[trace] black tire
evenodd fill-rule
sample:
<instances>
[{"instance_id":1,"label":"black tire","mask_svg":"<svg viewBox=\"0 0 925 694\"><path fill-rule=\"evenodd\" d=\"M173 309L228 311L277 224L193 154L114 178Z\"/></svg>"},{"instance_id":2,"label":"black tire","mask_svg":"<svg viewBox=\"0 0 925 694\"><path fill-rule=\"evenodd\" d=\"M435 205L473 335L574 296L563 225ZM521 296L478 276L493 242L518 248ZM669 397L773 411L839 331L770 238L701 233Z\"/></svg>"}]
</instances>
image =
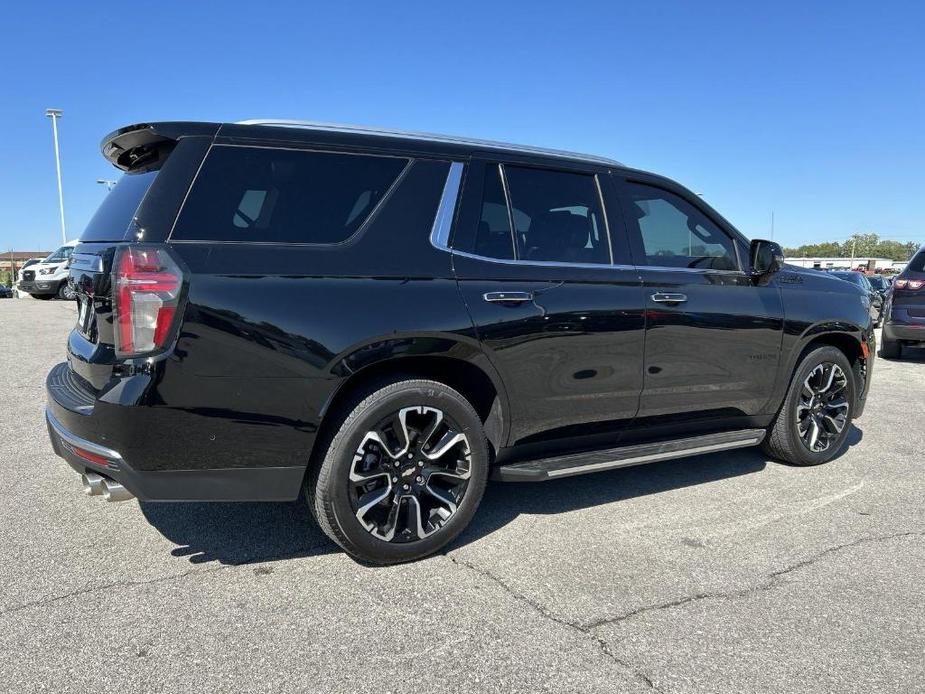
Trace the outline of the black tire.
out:
<instances>
[{"instance_id":1,"label":"black tire","mask_svg":"<svg viewBox=\"0 0 925 694\"><path fill-rule=\"evenodd\" d=\"M41 300L49 300L51 299L53 295L47 294L31 294L31 295L34 299Z\"/></svg>"},{"instance_id":2,"label":"black tire","mask_svg":"<svg viewBox=\"0 0 925 694\"><path fill-rule=\"evenodd\" d=\"M450 542L468 525L480 502L486 483L489 465L488 447L481 421L470 403L454 389L431 380L402 380L377 388L353 407L327 443L322 440L306 480L306 499L319 525L328 537L357 559L372 564L385 565L415 560L434 553ZM379 461L370 468L378 484L388 484L387 495L367 513L388 516L381 528L374 520L359 519L362 509L358 499L376 496L384 486L361 497L357 491L358 483L350 479L357 466L365 466L367 458L360 453L361 446L373 446L372 457L379 451L391 448L397 453L401 446L382 446L367 439L373 430L380 432L380 422L404 411L407 418L433 416L438 411L447 430L463 434L467 440L445 454L467 468L468 478L448 518L435 517L433 509L425 522L429 529L436 521L436 527L420 539L420 531L411 530L412 508L416 509L419 529L427 505L440 506L429 492L430 476L422 487L415 483L417 470L404 470L405 466L423 465L429 437L422 434L426 428L436 437L437 428L421 427L421 432L403 423L408 450L415 450L414 456L403 454L397 458L390 452L378 454ZM388 528L395 536L389 541L373 532L386 532ZM380 470L404 466L386 474ZM406 498L417 493L420 502ZM408 488L406 481L413 484L410 492L399 491ZM400 531L398 518L406 520ZM424 470L435 469L429 462Z\"/></svg>"},{"instance_id":3,"label":"black tire","mask_svg":"<svg viewBox=\"0 0 925 694\"><path fill-rule=\"evenodd\" d=\"M856 388L853 370L845 354L833 346L821 346L806 353L798 364L782 405L762 445L766 454L783 462L799 466L811 466L827 462L839 454L844 445L851 427L851 420L856 399ZM845 378L843 395L848 404L842 429L829 440L824 450L811 450L800 429L799 410L816 419L814 409L805 407L802 401L805 397L804 382L822 364L824 376L826 364L837 364Z\"/></svg>"},{"instance_id":4,"label":"black tire","mask_svg":"<svg viewBox=\"0 0 925 694\"><path fill-rule=\"evenodd\" d=\"M884 337L881 341L880 348L880 357L887 359L897 359L901 357L901 344L897 341L888 339Z\"/></svg>"},{"instance_id":5,"label":"black tire","mask_svg":"<svg viewBox=\"0 0 925 694\"><path fill-rule=\"evenodd\" d=\"M57 292L57 298L64 300L76 300L76 292L73 287L68 281L63 281L60 285Z\"/></svg>"}]
</instances>

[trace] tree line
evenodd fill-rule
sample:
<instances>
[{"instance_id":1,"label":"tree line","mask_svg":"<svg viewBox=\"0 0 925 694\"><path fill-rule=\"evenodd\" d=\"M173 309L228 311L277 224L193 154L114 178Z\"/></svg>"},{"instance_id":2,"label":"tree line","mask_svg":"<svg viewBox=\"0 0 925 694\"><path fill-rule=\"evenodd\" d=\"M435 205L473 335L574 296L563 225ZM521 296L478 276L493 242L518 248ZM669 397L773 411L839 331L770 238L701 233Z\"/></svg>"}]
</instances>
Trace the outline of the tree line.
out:
<instances>
[{"instance_id":1,"label":"tree line","mask_svg":"<svg viewBox=\"0 0 925 694\"><path fill-rule=\"evenodd\" d=\"M878 234L870 233L868 234L855 234L847 240L842 242L836 241L802 245L795 248L784 248L785 256L789 258L808 257L830 257L847 258L852 256L857 257L874 257L891 259L897 261L907 261L920 245L915 241L905 242L885 239L881 239Z\"/></svg>"}]
</instances>

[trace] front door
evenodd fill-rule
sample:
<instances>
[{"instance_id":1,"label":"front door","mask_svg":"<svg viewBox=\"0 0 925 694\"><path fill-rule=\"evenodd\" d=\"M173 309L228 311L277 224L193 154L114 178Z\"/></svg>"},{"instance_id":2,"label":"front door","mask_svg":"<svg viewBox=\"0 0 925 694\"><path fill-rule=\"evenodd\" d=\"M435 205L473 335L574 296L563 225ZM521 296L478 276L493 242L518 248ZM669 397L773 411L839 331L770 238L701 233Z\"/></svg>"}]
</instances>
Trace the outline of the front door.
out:
<instances>
[{"instance_id":1,"label":"front door","mask_svg":"<svg viewBox=\"0 0 925 694\"><path fill-rule=\"evenodd\" d=\"M629 259L618 212L619 239L612 224L608 227L601 185L595 172L545 169L511 163L475 161L470 166L453 246L455 272L483 348L503 378L510 404L511 444L538 435L569 435L575 425L588 434L597 422L603 434L611 424L636 416L642 383L644 326L640 278L632 266L614 264L613 259Z\"/></svg>"},{"instance_id":2,"label":"front door","mask_svg":"<svg viewBox=\"0 0 925 694\"><path fill-rule=\"evenodd\" d=\"M784 314L779 289L774 278L756 283L748 272L745 241L735 231L706 212L706 208L684 189L667 187L663 180L617 179L630 243L642 278L647 322L644 376L639 417L692 413L723 415L755 415L766 411L779 366Z\"/></svg>"}]
</instances>

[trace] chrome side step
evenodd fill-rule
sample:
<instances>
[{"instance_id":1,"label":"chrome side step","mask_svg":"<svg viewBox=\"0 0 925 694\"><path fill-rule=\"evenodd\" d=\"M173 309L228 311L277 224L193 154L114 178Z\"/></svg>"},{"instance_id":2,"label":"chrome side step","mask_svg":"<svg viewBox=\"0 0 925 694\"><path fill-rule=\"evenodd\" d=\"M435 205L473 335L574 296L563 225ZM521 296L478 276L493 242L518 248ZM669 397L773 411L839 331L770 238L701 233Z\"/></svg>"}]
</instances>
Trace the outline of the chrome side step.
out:
<instances>
[{"instance_id":1,"label":"chrome side step","mask_svg":"<svg viewBox=\"0 0 925 694\"><path fill-rule=\"evenodd\" d=\"M624 467L757 445L765 438L766 429L746 429L652 443L647 443L602 450L571 454L498 466L492 472L492 479L506 481L543 481L554 478L588 473Z\"/></svg>"}]
</instances>

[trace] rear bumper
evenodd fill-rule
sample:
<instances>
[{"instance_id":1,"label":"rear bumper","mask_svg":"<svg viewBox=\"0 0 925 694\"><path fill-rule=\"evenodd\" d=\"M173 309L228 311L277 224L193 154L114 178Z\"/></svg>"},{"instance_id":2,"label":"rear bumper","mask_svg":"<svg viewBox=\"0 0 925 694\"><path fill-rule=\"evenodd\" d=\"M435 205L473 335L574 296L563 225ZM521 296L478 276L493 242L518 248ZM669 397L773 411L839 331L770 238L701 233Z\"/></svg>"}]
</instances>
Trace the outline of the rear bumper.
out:
<instances>
[{"instance_id":1,"label":"rear bumper","mask_svg":"<svg viewBox=\"0 0 925 694\"><path fill-rule=\"evenodd\" d=\"M903 340L910 341L925 342L925 321L918 323L891 320L883 324L883 338L891 340Z\"/></svg>"},{"instance_id":2,"label":"rear bumper","mask_svg":"<svg viewBox=\"0 0 925 694\"><path fill-rule=\"evenodd\" d=\"M138 470L111 441L118 438L104 434L107 422L111 427L112 419L102 420L95 416L92 398L68 386L66 375L67 364L60 364L50 372L46 384L47 397L46 424L54 452L78 473L94 472L120 483L141 501L292 501L298 497L306 467L249 467L194 469ZM161 432L165 438L170 432Z\"/></svg>"}]
</instances>

